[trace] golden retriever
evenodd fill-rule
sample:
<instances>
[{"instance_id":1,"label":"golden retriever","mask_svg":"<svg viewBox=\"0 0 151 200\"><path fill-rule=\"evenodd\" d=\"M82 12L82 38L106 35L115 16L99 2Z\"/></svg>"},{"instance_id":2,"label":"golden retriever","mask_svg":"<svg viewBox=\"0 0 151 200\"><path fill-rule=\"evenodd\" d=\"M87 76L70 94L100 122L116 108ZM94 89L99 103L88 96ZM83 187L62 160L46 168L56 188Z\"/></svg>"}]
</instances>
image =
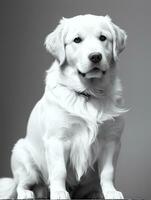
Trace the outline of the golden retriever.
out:
<instances>
[{"instance_id":1,"label":"golden retriever","mask_svg":"<svg viewBox=\"0 0 151 200\"><path fill-rule=\"evenodd\" d=\"M50 199L69 199L73 197L70 193L81 183L81 186L85 185L85 190L90 193L99 191L100 186L105 199L123 199L123 195L114 187L115 170L120 147L120 139L124 125L123 114L127 111L123 108L122 101L122 87L119 79L117 75L117 69L116 65L119 55L125 47L127 37L125 31L114 24L109 16L98 16L87 14L89 15L82 15L67 19L63 18L55 30L46 37L45 44L47 50L54 56L55 60L47 72L45 90L42 97L35 106L30 116L28 123L26 136L18 141L14 146L11 159L11 166L14 178L2 178L0 181L0 198L5 199L15 197L25 199L34 198L34 193L31 188L32 185L43 182L50 189ZM82 191L78 198L86 198Z\"/></svg>"}]
</instances>

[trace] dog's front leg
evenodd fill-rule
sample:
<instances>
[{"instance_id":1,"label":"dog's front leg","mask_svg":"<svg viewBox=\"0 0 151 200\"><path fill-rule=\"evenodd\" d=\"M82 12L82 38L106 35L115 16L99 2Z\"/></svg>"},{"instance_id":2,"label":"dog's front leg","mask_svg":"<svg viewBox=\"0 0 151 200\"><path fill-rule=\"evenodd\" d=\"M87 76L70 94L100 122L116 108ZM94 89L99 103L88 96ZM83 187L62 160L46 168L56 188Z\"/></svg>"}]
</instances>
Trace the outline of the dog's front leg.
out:
<instances>
[{"instance_id":1,"label":"dog's front leg","mask_svg":"<svg viewBox=\"0 0 151 200\"><path fill-rule=\"evenodd\" d=\"M60 139L53 137L49 138L51 139L45 140L46 157L48 172L49 176L50 192L50 199L70 199L70 197L67 191L66 190L65 181L66 183L66 165L65 150L65 146L64 142Z\"/></svg>"},{"instance_id":2,"label":"dog's front leg","mask_svg":"<svg viewBox=\"0 0 151 200\"><path fill-rule=\"evenodd\" d=\"M124 198L121 192L117 191L114 186L114 182L115 170L117 162L118 155L120 150L120 138L112 136L110 138L106 138L103 140L102 157L99 161L100 177L101 185L103 194L105 199L122 199Z\"/></svg>"},{"instance_id":3,"label":"dog's front leg","mask_svg":"<svg viewBox=\"0 0 151 200\"><path fill-rule=\"evenodd\" d=\"M125 123L124 118L121 116L118 117L113 119L115 120L106 121L102 126L102 134L101 138L102 144L102 155L99 159L99 163L98 161L99 166L100 180L101 185L103 194L106 200L107 199L122 199L124 198L121 192L120 192L116 190L114 185L115 173L118 156L120 151L121 143L120 141L121 135L123 131Z\"/></svg>"}]
</instances>

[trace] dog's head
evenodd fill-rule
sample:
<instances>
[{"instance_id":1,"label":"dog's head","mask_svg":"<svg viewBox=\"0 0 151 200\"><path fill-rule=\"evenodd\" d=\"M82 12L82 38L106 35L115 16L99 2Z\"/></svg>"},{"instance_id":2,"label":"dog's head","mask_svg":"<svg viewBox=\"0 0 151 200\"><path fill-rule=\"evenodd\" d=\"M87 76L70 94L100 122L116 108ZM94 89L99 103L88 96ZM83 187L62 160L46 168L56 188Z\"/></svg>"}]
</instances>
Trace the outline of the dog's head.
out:
<instances>
[{"instance_id":1,"label":"dog's head","mask_svg":"<svg viewBox=\"0 0 151 200\"><path fill-rule=\"evenodd\" d=\"M47 36L45 43L47 50L57 59L60 64L60 68L64 65L64 71L66 71L66 75L70 74L71 81L72 79L71 74L75 76L81 84L86 84L92 80L103 80L109 74L110 70L115 64L117 60L119 55L125 47L126 37L127 37L125 31L121 29L110 20L112 19L108 16L81 15L69 19L63 18L60 23L54 31Z\"/></svg>"}]
</instances>

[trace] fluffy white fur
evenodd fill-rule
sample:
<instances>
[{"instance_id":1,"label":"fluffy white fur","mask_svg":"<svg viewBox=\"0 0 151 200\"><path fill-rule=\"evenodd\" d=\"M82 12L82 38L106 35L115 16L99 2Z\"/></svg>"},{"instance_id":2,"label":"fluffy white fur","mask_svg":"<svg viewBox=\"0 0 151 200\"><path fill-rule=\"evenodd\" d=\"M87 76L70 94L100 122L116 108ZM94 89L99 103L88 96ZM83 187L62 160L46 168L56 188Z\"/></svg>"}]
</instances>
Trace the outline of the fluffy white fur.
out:
<instances>
[{"instance_id":1,"label":"fluffy white fur","mask_svg":"<svg viewBox=\"0 0 151 200\"><path fill-rule=\"evenodd\" d=\"M11 165L14 179L7 179L5 178L0 180L0 198L10 198L16 195L19 198L34 198L34 193L30 189L30 185L34 185L42 180L50 189L51 199L69 199L70 197L65 186L66 181L70 184L76 184L67 178L68 169L73 167L74 175L79 182L81 177L97 161L99 170L100 182L104 197L108 199L122 199L123 195L114 188L114 176L117 159L120 147L120 138L124 124L122 114L126 111L122 106L122 89L120 81L117 75L116 63L120 52L124 49L126 40L126 33L112 22L108 16L81 15L68 19L63 18L55 30L47 36L45 43L47 50L55 57L55 61L47 72L45 92L43 96L35 106L30 116L27 129L27 134L25 138L18 141L13 149L11 160ZM92 63L88 58L90 54L98 51L102 56L100 63ZM83 40L79 43L73 42L78 36ZM104 35L106 39L104 42L99 40L100 35Z\"/></svg>"}]
</instances>

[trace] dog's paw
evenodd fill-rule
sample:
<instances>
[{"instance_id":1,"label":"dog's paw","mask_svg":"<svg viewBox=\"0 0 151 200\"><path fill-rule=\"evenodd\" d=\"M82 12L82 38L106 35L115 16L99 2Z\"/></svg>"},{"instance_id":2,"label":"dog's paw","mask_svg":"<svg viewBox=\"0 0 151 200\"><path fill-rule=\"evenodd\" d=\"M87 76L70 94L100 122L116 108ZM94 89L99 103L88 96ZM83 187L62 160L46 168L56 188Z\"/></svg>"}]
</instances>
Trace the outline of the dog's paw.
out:
<instances>
[{"instance_id":1,"label":"dog's paw","mask_svg":"<svg viewBox=\"0 0 151 200\"><path fill-rule=\"evenodd\" d=\"M35 197L33 192L29 190L24 190L26 189L22 190L21 190L18 192L17 199L34 199Z\"/></svg>"},{"instance_id":2,"label":"dog's paw","mask_svg":"<svg viewBox=\"0 0 151 200\"><path fill-rule=\"evenodd\" d=\"M124 199L123 194L120 192L116 190L112 190L108 191L103 191L104 198L107 199Z\"/></svg>"},{"instance_id":3,"label":"dog's paw","mask_svg":"<svg viewBox=\"0 0 151 200\"><path fill-rule=\"evenodd\" d=\"M58 200L65 199L70 199L70 196L68 192L64 190L60 191L57 191L51 190L50 199L60 199Z\"/></svg>"}]
</instances>

